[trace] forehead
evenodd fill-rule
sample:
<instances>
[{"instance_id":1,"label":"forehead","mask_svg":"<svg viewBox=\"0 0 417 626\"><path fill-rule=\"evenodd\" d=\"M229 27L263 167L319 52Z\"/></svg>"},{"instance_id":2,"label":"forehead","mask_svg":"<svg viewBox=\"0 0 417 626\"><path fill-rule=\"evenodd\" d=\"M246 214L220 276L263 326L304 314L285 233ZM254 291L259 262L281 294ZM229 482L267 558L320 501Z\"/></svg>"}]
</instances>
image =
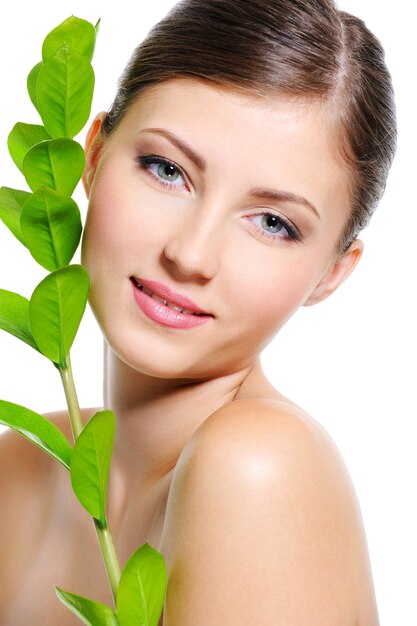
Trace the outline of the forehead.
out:
<instances>
[{"instance_id":1,"label":"forehead","mask_svg":"<svg viewBox=\"0 0 417 626\"><path fill-rule=\"evenodd\" d=\"M208 164L208 170L220 176L240 170L248 183L288 187L295 193L312 198L314 204L325 207L329 206L345 215L350 205L350 171L339 155L334 117L327 106L317 101L296 100L273 96L258 96L237 92L224 87L193 79L176 79L148 87L130 106L116 131L130 137L139 136L145 129L162 128L178 136L200 154Z\"/></svg>"}]
</instances>

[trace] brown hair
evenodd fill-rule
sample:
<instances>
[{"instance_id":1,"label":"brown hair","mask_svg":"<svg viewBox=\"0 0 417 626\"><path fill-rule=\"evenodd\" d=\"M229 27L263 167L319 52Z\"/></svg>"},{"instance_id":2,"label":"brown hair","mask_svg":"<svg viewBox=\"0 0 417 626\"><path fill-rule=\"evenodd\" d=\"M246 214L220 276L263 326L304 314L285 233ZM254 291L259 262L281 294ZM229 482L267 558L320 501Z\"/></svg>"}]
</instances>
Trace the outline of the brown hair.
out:
<instances>
[{"instance_id":1,"label":"brown hair","mask_svg":"<svg viewBox=\"0 0 417 626\"><path fill-rule=\"evenodd\" d=\"M147 86L178 77L197 78L258 96L279 96L321 100L332 107L332 116L336 118L340 154L348 162L352 178L352 209L338 243L338 252L343 252L367 224L383 193L396 145L396 122L391 78L384 62L384 53L380 43L360 19L337 9L332 0L183 0L175 5L168 15L157 24L135 51L119 83L119 89L102 129L107 135L116 127L128 107Z\"/></svg>"}]
</instances>

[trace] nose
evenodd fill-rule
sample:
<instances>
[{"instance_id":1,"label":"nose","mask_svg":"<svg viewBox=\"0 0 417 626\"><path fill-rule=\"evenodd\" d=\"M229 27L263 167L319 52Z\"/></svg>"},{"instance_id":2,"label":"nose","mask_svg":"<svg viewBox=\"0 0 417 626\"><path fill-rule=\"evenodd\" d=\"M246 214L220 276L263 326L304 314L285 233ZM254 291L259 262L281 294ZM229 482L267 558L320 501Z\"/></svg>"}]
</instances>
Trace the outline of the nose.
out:
<instances>
[{"instance_id":1,"label":"nose","mask_svg":"<svg viewBox=\"0 0 417 626\"><path fill-rule=\"evenodd\" d=\"M169 239L164 250L164 258L184 277L195 278L209 280L215 276L219 268L222 245L221 226L213 211L200 210L197 217L194 212L192 217L177 225L176 231Z\"/></svg>"}]
</instances>

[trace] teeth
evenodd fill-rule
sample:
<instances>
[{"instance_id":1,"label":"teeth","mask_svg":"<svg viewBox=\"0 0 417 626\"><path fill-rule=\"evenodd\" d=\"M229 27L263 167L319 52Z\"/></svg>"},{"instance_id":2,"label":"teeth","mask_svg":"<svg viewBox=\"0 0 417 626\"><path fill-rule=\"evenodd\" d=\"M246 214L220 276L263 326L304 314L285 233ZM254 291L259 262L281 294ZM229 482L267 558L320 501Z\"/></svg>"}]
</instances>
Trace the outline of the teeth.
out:
<instances>
[{"instance_id":1,"label":"teeth","mask_svg":"<svg viewBox=\"0 0 417 626\"><path fill-rule=\"evenodd\" d=\"M145 287L136 281L135 281L138 288L152 298L158 302L171 309L184 314L195 315L200 316L205 314L202 313L194 312L190 310L183 309L161 298L155 294L149 289Z\"/></svg>"},{"instance_id":2,"label":"teeth","mask_svg":"<svg viewBox=\"0 0 417 626\"><path fill-rule=\"evenodd\" d=\"M153 295L151 291L152 298L158 302L166 306L167 305L167 301L154 294Z\"/></svg>"},{"instance_id":3,"label":"teeth","mask_svg":"<svg viewBox=\"0 0 417 626\"><path fill-rule=\"evenodd\" d=\"M173 304L168 302L166 306L171 309L181 313L184 313L184 310L181 308Z\"/></svg>"}]
</instances>

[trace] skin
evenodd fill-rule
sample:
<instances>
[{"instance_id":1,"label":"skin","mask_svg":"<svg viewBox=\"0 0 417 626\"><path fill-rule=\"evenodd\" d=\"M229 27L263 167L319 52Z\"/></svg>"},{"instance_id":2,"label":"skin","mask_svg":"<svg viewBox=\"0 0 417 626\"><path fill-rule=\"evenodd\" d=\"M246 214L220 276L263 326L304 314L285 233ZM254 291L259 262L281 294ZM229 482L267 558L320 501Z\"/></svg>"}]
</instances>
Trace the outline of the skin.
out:
<instances>
[{"instance_id":1,"label":"skin","mask_svg":"<svg viewBox=\"0 0 417 626\"><path fill-rule=\"evenodd\" d=\"M163 553L170 574L163 626L212 626L221 622L230 626L261 623L265 626L376 626L378 621L361 515L350 480L336 447L318 423L270 385L261 370L259 355L263 348L300 306L315 304L328 296L347 278L361 257L362 245L357 239L341 257L335 248L350 208L350 175L337 154L326 110L317 104L239 95L195 80L179 79L149 88L130 108L110 138L99 132L103 114L98 115L87 138L87 165L83 181L90 201L81 257L92 279L91 304L105 339L104 407L115 410L118 421L109 488L108 516L121 564L146 540ZM1 487L3 501L12 503L2 520L5 541L2 558L11 565L0 573L0 584L11 608L1 624L79 624L53 599L53 584L110 604L92 525L73 498L65 471L11 432L2 437L1 471L6 471L14 457L24 458L9 482ZM157 281L190 298L213 316L205 325L186 330L167 328L146 317L134 301L131 275ZM295 243L283 227L272 236L265 226L266 212L293 223L302 237ZM137 158L152 155L168 159L178 167L171 178L156 164L141 168ZM189 153L166 136L169 131L205 160L205 170ZM50 416L69 436L65 413ZM287 192L287 200L279 199L259 189ZM305 200L288 200L289 193Z\"/></svg>"}]
</instances>

